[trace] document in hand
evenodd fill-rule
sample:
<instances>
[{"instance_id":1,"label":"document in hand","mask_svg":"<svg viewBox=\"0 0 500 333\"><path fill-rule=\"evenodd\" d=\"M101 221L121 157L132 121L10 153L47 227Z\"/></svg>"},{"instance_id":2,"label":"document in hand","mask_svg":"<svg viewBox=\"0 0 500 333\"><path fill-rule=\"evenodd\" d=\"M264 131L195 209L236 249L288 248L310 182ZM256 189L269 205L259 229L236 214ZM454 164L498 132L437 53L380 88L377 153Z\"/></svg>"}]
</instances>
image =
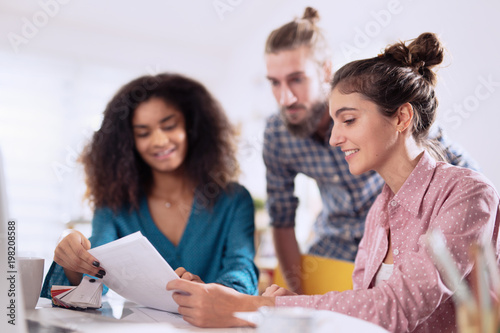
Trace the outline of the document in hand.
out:
<instances>
[{"instance_id":1,"label":"document in hand","mask_svg":"<svg viewBox=\"0 0 500 333\"><path fill-rule=\"evenodd\" d=\"M178 305L173 301L172 296L173 292L165 290L168 282L179 277L148 240L139 232L137 232L109 243L89 250L92 255L99 260L100 264L105 269L106 274L102 280L104 284L123 297L144 306L166 311L177 313Z\"/></svg>"}]
</instances>

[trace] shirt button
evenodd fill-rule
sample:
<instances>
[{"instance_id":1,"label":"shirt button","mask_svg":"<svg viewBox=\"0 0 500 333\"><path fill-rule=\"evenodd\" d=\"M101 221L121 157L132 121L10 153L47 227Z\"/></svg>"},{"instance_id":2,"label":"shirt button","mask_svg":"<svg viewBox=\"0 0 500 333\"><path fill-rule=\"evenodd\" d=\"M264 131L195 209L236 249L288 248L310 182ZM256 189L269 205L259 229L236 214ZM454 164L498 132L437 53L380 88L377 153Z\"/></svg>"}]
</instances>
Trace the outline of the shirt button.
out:
<instances>
[{"instance_id":1,"label":"shirt button","mask_svg":"<svg viewBox=\"0 0 500 333\"><path fill-rule=\"evenodd\" d=\"M396 257L399 253L399 250L398 249L394 249L393 252L393 253Z\"/></svg>"},{"instance_id":2,"label":"shirt button","mask_svg":"<svg viewBox=\"0 0 500 333\"><path fill-rule=\"evenodd\" d=\"M336 173L333 177L333 182L338 182L340 180L340 176L337 174Z\"/></svg>"},{"instance_id":3,"label":"shirt button","mask_svg":"<svg viewBox=\"0 0 500 333\"><path fill-rule=\"evenodd\" d=\"M397 205L397 202L393 200L389 203L393 206L393 207Z\"/></svg>"}]
</instances>

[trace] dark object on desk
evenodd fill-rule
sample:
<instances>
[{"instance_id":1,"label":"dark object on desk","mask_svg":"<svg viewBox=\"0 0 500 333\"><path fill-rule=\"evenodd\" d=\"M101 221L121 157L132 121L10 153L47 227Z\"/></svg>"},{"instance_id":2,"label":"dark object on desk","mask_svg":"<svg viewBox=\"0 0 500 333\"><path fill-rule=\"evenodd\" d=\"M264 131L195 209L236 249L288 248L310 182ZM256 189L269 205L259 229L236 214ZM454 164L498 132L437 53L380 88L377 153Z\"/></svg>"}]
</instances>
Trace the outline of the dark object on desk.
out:
<instances>
[{"instance_id":1,"label":"dark object on desk","mask_svg":"<svg viewBox=\"0 0 500 333\"><path fill-rule=\"evenodd\" d=\"M26 322L28 330L29 333L75 333L82 332L76 330L64 327L51 325L52 324L44 324L37 321L27 319Z\"/></svg>"}]
</instances>

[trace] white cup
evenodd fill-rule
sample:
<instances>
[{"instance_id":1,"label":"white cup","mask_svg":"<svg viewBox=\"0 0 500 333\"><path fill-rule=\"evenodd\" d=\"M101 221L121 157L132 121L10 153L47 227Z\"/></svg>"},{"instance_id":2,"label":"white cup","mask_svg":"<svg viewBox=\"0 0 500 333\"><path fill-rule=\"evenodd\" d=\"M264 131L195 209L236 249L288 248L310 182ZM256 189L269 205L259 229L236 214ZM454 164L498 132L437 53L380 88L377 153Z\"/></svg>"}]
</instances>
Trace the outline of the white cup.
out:
<instances>
[{"instance_id":1,"label":"white cup","mask_svg":"<svg viewBox=\"0 0 500 333\"><path fill-rule=\"evenodd\" d=\"M38 301L41 290L44 270L44 258L26 257L18 257L17 262L20 284L21 289L22 287L22 292L25 309L34 309Z\"/></svg>"},{"instance_id":2,"label":"white cup","mask_svg":"<svg viewBox=\"0 0 500 333\"><path fill-rule=\"evenodd\" d=\"M255 312L238 312L234 313L235 317L245 320L254 324L257 326L257 333L265 333L269 332L278 333L305 333L314 332L316 323L315 316L316 311L312 309L297 307L281 307L277 308L273 307L261 307Z\"/></svg>"},{"instance_id":3,"label":"white cup","mask_svg":"<svg viewBox=\"0 0 500 333\"><path fill-rule=\"evenodd\" d=\"M257 327L257 332L292 333L307 333L314 332L314 313L312 309L308 309L297 307L286 307L282 308L269 308L264 310L265 318L262 324Z\"/></svg>"}]
</instances>

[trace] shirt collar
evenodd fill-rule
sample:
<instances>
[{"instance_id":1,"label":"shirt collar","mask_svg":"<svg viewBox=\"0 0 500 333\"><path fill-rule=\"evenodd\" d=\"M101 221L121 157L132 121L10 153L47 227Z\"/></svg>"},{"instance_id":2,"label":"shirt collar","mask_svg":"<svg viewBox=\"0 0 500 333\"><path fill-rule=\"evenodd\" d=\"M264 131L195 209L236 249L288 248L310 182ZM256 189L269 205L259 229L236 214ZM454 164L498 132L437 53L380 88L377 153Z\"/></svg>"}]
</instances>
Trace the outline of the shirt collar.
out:
<instances>
[{"instance_id":1,"label":"shirt collar","mask_svg":"<svg viewBox=\"0 0 500 333\"><path fill-rule=\"evenodd\" d=\"M393 197L392 191L386 183L384 186L383 193L386 198L390 198L392 195L392 200L397 202L402 207L411 213L412 215L417 216L420 210L424 196L427 191L435 170L436 168L436 162L426 150L422 156L416 166L397 193Z\"/></svg>"}]
</instances>

